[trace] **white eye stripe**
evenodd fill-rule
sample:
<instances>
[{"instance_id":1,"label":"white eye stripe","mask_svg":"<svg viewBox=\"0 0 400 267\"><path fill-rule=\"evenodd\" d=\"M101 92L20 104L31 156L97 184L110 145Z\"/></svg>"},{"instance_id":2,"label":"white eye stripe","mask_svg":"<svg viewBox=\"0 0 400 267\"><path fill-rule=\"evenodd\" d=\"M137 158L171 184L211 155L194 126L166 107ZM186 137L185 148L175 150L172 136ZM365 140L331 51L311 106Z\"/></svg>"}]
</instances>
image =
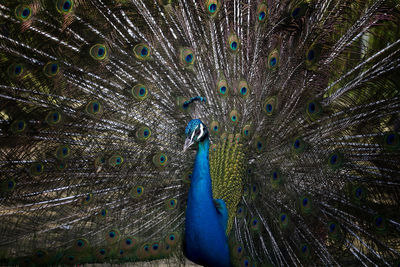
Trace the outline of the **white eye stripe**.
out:
<instances>
[{"instance_id":1,"label":"white eye stripe","mask_svg":"<svg viewBox=\"0 0 400 267\"><path fill-rule=\"evenodd\" d=\"M191 139L189 140L193 140L195 133L195 132L197 128L196 126L196 128L193 132L191 136Z\"/></svg>"},{"instance_id":2,"label":"white eye stripe","mask_svg":"<svg viewBox=\"0 0 400 267\"><path fill-rule=\"evenodd\" d=\"M204 128L203 124L200 124L200 134L197 139L197 140L201 140L200 139L204 134Z\"/></svg>"}]
</instances>

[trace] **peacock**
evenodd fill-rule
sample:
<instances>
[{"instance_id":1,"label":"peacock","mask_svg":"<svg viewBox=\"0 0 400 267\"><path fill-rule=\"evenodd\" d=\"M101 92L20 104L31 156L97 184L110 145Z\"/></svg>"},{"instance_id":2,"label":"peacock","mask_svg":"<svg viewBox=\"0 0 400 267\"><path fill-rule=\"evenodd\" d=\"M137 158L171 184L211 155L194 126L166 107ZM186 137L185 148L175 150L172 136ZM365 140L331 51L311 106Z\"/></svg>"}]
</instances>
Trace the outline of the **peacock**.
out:
<instances>
[{"instance_id":1,"label":"peacock","mask_svg":"<svg viewBox=\"0 0 400 267\"><path fill-rule=\"evenodd\" d=\"M32 266L94 264L120 264L140 266L192 266L196 264L212 267L263 266L400 266L400 26L400 0L394 0L78 0L1 0L0 9L0 266Z\"/></svg>"}]
</instances>

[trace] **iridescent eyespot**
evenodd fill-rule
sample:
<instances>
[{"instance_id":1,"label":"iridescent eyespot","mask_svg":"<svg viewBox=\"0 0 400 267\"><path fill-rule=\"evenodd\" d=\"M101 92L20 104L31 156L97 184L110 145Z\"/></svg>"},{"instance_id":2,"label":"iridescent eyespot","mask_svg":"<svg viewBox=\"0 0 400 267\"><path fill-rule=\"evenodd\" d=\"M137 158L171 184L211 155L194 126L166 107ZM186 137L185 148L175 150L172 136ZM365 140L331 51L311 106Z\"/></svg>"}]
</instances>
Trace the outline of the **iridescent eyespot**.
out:
<instances>
[{"instance_id":1,"label":"iridescent eyespot","mask_svg":"<svg viewBox=\"0 0 400 267\"><path fill-rule=\"evenodd\" d=\"M56 8L58 12L64 15L65 15L71 12L73 8L74 4L74 1L72 0L57 0L56 4Z\"/></svg>"},{"instance_id":2,"label":"iridescent eyespot","mask_svg":"<svg viewBox=\"0 0 400 267\"><path fill-rule=\"evenodd\" d=\"M311 199L307 196L304 196L300 198L300 208L302 213L305 214L309 214L312 210L312 203Z\"/></svg>"},{"instance_id":3,"label":"iridescent eyespot","mask_svg":"<svg viewBox=\"0 0 400 267\"><path fill-rule=\"evenodd\" d=\"M219 121L212 121L212 123L210 125L211 133L215 134L219 134L220 130L220 126L218 122Z\"/></svg>"},{"instance_id":4,"label":"iridescent eyespot","mask_svg":"<svg viewBox=\"0 0 400 267\"><path fill-rule=\"evenodd\" d=\"M177 245L180 238L179 234L177 232L173 232L168 234L167 235L165 238L165 242L167 246L174 247Z\"/></svg>"},{"instance_id":5,"label":"iridescent eyespot","mask_svg":"<svg viewBox=\"0 0 400 267\"><path fill-rule=\"evenodd\" d=\"M242 244L238 243L233 243L235 244L232 249L232 254L235 259L241 259L244 253L244 249Z\"/></svg>"},{"instance_id":6,"label":"iridescent eyespot","mask_svg":"<svg viewBox=\"0 0 400 267\"><path fill-rule=\"evenodd\" d=\"M182 176L181 176L184 183L189 184L191 183L192 176L192 172L191 171L187 171L183 173Z\"/></svg>"},{"instance_id":7,"label":"iridescent eyespot","mask_svg":"<svg viewBox=\"0 0 400 267\"><path fill-rule=\"evenodd\" d=\"M15 14L16 18L22 21L26 21L31 18L32 14L32 10L30 6L21 4L17 6L15 10Z\"/></svg>"},{"instance_id":8,"label":"iridescent eyespot","mask_svg":"<svg viewBox=\"0 0 400 267\"><path fill-rule=\"evenodd\" d=\"M353 185L351 191L350 190L352 198L356 203L359 203L365 200L367 196L367 189L360 185Z\"/></svg>"},{"instance_id":9,"label":"iridescent eyespot","mask_svg":"<svg viewBox=\"0 0 400 267\"><path fill-rule=\"evenodd\" d=\"M273 97L268 97L264 102L263 107L263 111L266 115L271 116L275 114L277 106L277 97L275 96L271 96Z\"/></svg>"},{"instance_id":10,"label":"iridescent eyespot","mask_svg":"<svg viewBox=\"0 0 400 267\"><path fill-rule=\"evenodd\" d=\"M48 259L48 252L45 250L40 249L35 251L33 259L36 264L41 265L45 263Z\"/></svg>"},{"instance_id":11,"label":"iridescent eyespot","mask_svg":"<svg viewBox=\"0 0 400 267\"><path fill-rule=\"evenodd\" d=\"M111 244L115 244L114 243L118 242L120 235L119 231L115 229L111 229L113 230L108 231L105 236L107 242Z\"/></svg>"},{"instance_id":12,"label":"iridescent eyespot","mask_svg":"<svg viewBox=\"0 0 400 267\"><path fill-rule=\"evenodd\" d=\"M334 222L330 222L329 224L328 222L328 236L331 240L335 240L337 241L341 239L342 239L342 231L341 227L338 223Z\"/></svg>"},{"instance_id":13,"label":"iridescent eyespot","mask_svg":"<svg viewBox=\"0 0 400 267\"><path fill-rule=\"evenodd\" d=\"M141 246L137 251L138 258L143 260L148 258L152 254L151 251L151 245L147 243L146 243L142 245Z\"/></svg>"},{"instance_id":14,"label":"iridescent eyespot","mask_svg":"<svg viewBox=\"0 0 400 267\"><path fill-rule=\"evenodd\" d=\"M127 237L123 239L120 242L121 247L126 250L128 250L136 246L137 244L137 240L135 238L131 237Z\"/></svg>"},{"instance_id":15,"label":"iridescent eyespot","mask_svg":"<svg viewBox=\"0 0 400 267\"><path fill-rule=\"evenodd\" d=\"M14 133L16 133L16 134L24 132L26 130L27 124L24 120L17 120L13 122L12 122L10 126L10 130Z\"/></svg>"},{"instance_id":16,"label":"iridescent eyespot","mask_svg":"<svg viewBox=\"0 0 400 267\"><path fill-rule=\"evenodd\" d=\"M89 52L92 58L96 60L104 60L107 56L108 51L107 48L104 44L96 44L91 47Z\"/></svg>"},{"instance_id":17,"label":"iridescent eyespot","mask_svg":"<svg viewBox=\"0 0 400 267\"><path fill-rule=\"evenodd\" d=\"M336 169L340 168L343 164L343 157L341 153L339 152L334 152L330 154L328 158L328 163L331 168L335 170Z\"/></svg>"},{"instance_id":18,"label":"iridescent eyespot","mask_svg":"<svg viewBox=\"0 0 400 267\"><path fill-rule=\"evenodd\" d=\"M301 244L299 248L301 256L303 259L308 258L310 254L310 250L308 245L306 244Z\"/></svg>"},{"instance_id":19,"label":"iridescent eyespot","mask_svg":"<svg viewBox=\"0 0 400 267\"><path fill-rule=\"evenodd\" d=\"M248 97L250 93L250 89L248 83L245 81L243 80L239 82L238 86L240 94L243 98L247 98Z\"/></svg>"},{"instance_id":20,"label":"iridescent eyespot","mask_svg":"<svg viewBox=\"0 0 400 267\"><path fill-rule=\"evenodd\" d=\"M224 79L220 80L217 84L217 91L219 95L224 97L225 96L227 95L229 90L228 89L228 85L226 80Z\"/></svg>"},{"instance_id":21,"label":"iridescent eyespot","mask_svg":"<svg viewBox=\"0 0 400 267\"><path fill-rule=\"evenodd\" d=\"M335 222L331 222L329 223L328 224L328 234L329 238L336 240L340 239L341 233L341 229L340 225L339 225Z\"/></svg>"},{"instance_id":22,"label":"iridescent eyespot","mask_svg":"<svg viewBox=\"0 0 400 267\"><path fill-rule=\"evenodd\" d=\"M31 175L36 176L37 176L41 175L44 171L44 165L41 163L33 163L30 167L29 171Z\"/></svg>"},{"instance_id":23,"label":"iridescent eyespot","mask_svg":"<svg viewBox=\"0 0 400 267\"><path fill-rule=\"evenodd\" d=\"M239 119L239 115L237 111L238 110L232 110L229 114L229 118L231 122L236 124L237 122L238 124Z\"/></svg>"},{"instance_id":24,"label":"iridescent eyespot","mask_svg":"<svg viewBox=\"0 0 400 267\"><path fill-rule=\"evenodd\" d=\"M64 159L68 158L70 155L70 150L69 146L65 145L60 145L62 146L59 146L56 150L55 154L57 159L63 160Z\"/></svg>"},{"instance_id":25,"label":"iridescent eyespot","mask_svg":"<svg viewBox=\"0 0 400 267\"><path fill-rule=\"evenodd\" d=\"M279 218L279 223L280 227L284 229L288 227L289 225L289 218L288 214L285 213L281 213L278 218Z\"/></svg>"},{"instance_id":26,"label":"iridescent eyespot","mask_svg":"<svg viewBox=\"0 0 400 267\"><path fill-rule=\"evenodd\" d=\"M261 23L265 22L267 17L268 12L266 4L263 2L261 3L260 3L257 9L257 14L258 22Z\"/></svg>"},{"instance_id":27,"label":"iridescent eyespot","mask_svg":"<svg viewBox=\"0 0 400 267\"><path fill-rule=\"evenodd\" d=\"M87 193L89 194L84 195L82 201L83 204L86 205L92 202L93 198L93 194L91 193Z\"/></svg>"},{"instance_id":28,"label":"iridescent eyespot","mask_svg":"<svg viewBox=\"0 0 400 267\"><path fill-rule=\"evenodd\" d=\"M394 151L400 148L400 135L395 132L388 132L384 134L383 139L383 146L386 150L390 151Z\"/></svg>"},{"instance_id":29,"label":"iridescent eyespot","mask_svg":"<svg viewBox=\"0 0 400 267\"><path fill-rule=\"evenodd\" d=\"M41 258L43 258L46 254L47 253L41 250L37 251L36 251L35 255L36 253L36 257Z\"/></svg>"},{"instance_id":30,"label":"iridescent eyespot","mask_svg":"<svg viewBox=\"0 0 400 267\"><path fill-rule=\"evenodd\" d=\"M113 155L109 158L108 162L111 167L116 167L121 166L124 161L124 158L119 154L115 154Z\"/></svg>"},{"instance_id":31,"label":"iridescent eyespot","mask_svg":"<svg viewBox=\"0 0 400 267\"><path fill-rule=\"evenodd\" d=\"M59 161L55 163L57 169L61 171L63 171L67 168L68 164L64 161Z\"/></svg>"},{"instance_id":32,"label":"iridescent eyespot","mask_svg":"<svg viewBox=\"0 0 400 267\"><path fill-rule=\"evenodd\" d=\"M141 101L147 98L149 92L148 87L143 84L136 84L131 90L132 95L136 100Z\"/></svg>"},{"instance_id":33,"label":"iridescent eyespot","mask_svg":"<svg viewBox=\"0 0 400 267\"><path fill-rule=\"evenodd\" d=\"M239 218L243 218L246 214L246 210L244 206L240 204L237 208L236 215Z\"/></svg>"},{"instance_id":34,"label":"iridescent eyespot","mask_svg":"<svg viewBox=\"0 0 400 267\"><path fill-rule=\"evenodd\" d=\"M270 173L270 180L271 184L274 189L278 189L281 184L282 184L283 180L281 172L279 169L275 168Z\"/></svg>"},{"instance_id":35,"label":"iridescent eyespot","mask_svg":"<svg viewBox=\"0 0 400 267\"><path fill-rule=\"evenodd\" d=\"M217 5L213 3L209 5L208 9L210 13L215 13L217 9Z\"/></svg>"},{"instance_id":36,"label":"iridescent eyespot","mask_svg":"<svg viewBox=\"0 0 400 267\"><path fill-rule=\"evenodd\" d=\"M102 218L105 218L107 216L108 212L108 210L106 209L101 209L100 214L99 212L99 216Z\"/></svg>"},{"instance_id":37,"label":"iridescent eyespot","mask_svg":"<svg viewBox=\"0 0 400 267\"><path fill-rule=\"evenodd\" d=\"M276 49L275 49L269 54L268 59L268 68L271 69L271 70L276 68L279 64L279 51Z\"/></svg>"},{"instance_id":38,"label":"iridescent eyespot","mask_svg":"<svg viewBox=\"0 0 400 267\"><path fill-rule=\"evenodd\" d=\"M301 137L295 137L292 141L291 145L293 153L298 155L303 152L306 148L307 146L305 142L303 141Z\"/></svg>"},{"instance_id":39,"label":"iridescent eyespot","mask_svg":"<svg viewBox=\"0 0 400 267\"><path fill-rule=\"evenodd\" d=\"M137 198L141 197L142 196L144 191L144 187L142 186L138 186L136 187L131 189L131 193L130 193L132 197Z\"/></svg>"},{"instance_id":40,"label":"iridescent eyespot","mask_svg":"<svg viewBox=\"0 0 400 267\"><path fill-rule=\"evenodd\" d=\"M143 126L139 128L136 132L136 138L140 141L145 141L149 139L151 135L151 131L149 127L145 126Z\"/></svg>"},{"instance_id":41,"label":"iridescent eyespot","mask_svg":"<svg viewBox=\"0 0 400 267\"><path fill-rule=\"evenodd\" d=\"M322 50L320 45L318 44L313 44L306 53L306 65L307 69L312 70L316 69L315 68L315 66L318 61L320 57L321 51Z\"/></svg>"},{"instance_id":42,"label":"iridescent eyespot","mask_svg":"<svg viewBox=\"0 0 400 267\"><path fill-rule=\"evenodd\" d=\"M250 137L252 134L252 126L248 124L244 126L242 130L242 136L245 138L250 138Z\"/></svg>"},{"instance_id":43,"label":"iridescent eyespot","mask_svg":"<svg viewBox=\"0 0 400 267\"><path fill-rule=\"evenodd\" d=\"M265 141L262 137L258 136L255 138L254 138L253 142L253 146L256 152L260 153L264 151L265 147Z\"/></svg>"},{"instance_id":44,"label":"iridescent eyespot","mask_svg":"<svg viewBox=\"0 0 400 267\"><path fill-rule=\"evenodd\" d=\"M86 239L82 238L75 240L75 250L81 250L79 251L86 249L89 245L88 241Z\"/></svg>"},{"instance_id":45,"label":"iridescent eyespot","mask_svg":"<svg viewBox=\"0 0 400 267\"><path fill-rule=\"evenodd\" d=\"M11 64L7 69L7 71L8 75L12 78L19 78L23 76L24 74L24 66L22 64L14 63L15 64Z\"/></svg>"},{"instance_id":46,"label":"iridescent eyespot","mask_svg":"<svg viewBox=\"0 0 400 267\"><path fill-rule=\"evenodd\" d=\"M379 231L383 231L386 230L386 219L385 217L380 215L376 215L373 220L375 229Z\"/></svg>"},{"instance_id":47,"label":"iridescent eyespot","mask_svg":"<svg viewBox=\"0 0 400 267\"><path fill-rule=\"evenodd\" d=\"M322 112L322 108L318 102L314 101L311 101L307 103L306 108L306 113L309 119L309 120L314 121L321 117Z\"/></svg>"},{"instance_id":48,"label":"iridescent eyespot","mask_svg":"<svg viewBox=\"0 0 400 267\"><path fill-rule=\"evenodd\" d=\"M7 186L8 190L12 190L15 186L15 181L11 180L9 181L7 181Z\"/></svg>"},{"instance_id":49,"label":"iridescent eyespot","mask_svg":"<svg viewBox=\"0 0 400 267\"><path fill-rule=\"evenodd\" d=\"M175 232L168 234L166 238L165 237L165 241L168 245L172 246L175 246L176 245L178 240L179 240L179 234Z\"/></svg>"},{"instance_id":50,"label":"iridescent eyespot","mask_svg":"<svg viewBox=\"0 0 400 267\"><path fill-rule=\"evenodd\" d=\"M133 49L134 53L136 58L140 60L146 60L150 58L151 54L151 50L148 45L144 44L137 44Z\"/></svg>"},{"instance_id":51,"label":"iridescent eyespot","mask_svg":"<svg viewBox=\"0 0 400 267\"><path fill-rule=\"evenodd\" d=\"M50 78L55 77L59 72L59 68L60 70L59 64L57 62L51 61L53 62L49 62L44 66L43 71L45 75L46 76Z\"/></svg>"},{"instance_id":52,"label":"iridescent eyespot","mask_svg":"<svg viewBox=\"0 0 400 267\"><path fill-rule=\"evenodd\" d=\"M243 259L241 261L241 266L246 267L250 267L251 263L249 258L246 256L247 257L243 257Z\"/></svg>"},{"instance_id":53,"label":"iridescent eyespot","mask_svg":"<svg viewBox=\"0 0 400 267\"><path fill-rule=\"evenodd\" d=\"M243 258L242 257L244 253L244 249L242 245L243 244L236 243L233 248L232 250L233 254L232 252L234 258L237 259Z\"/></svg>"},{"instance_id":54,"label":"iridescent eyespot","mask_svg":"<svg viewBox=\"0 0 400 267\"><path fill-rule=\"evenodd\" d=\"M0 193L3 192L8 192L13 191L16 185L16 182L12 179L7 179L9 180L2 181L0 184L1 188L0 186Z\"/></svg>"},{"instance_id":55,"label":"iridescent eyespot","mask_svg":"<svg viewBox=\"0 0 400 267\"><path fill-rule=\"evenodd\" d=\"M239 40L236 34L233 33L229 35L228 40L228 46L231 52L237 52L239 48Z\"/></svg>"},{"instance_id":56,"label":"iridescent eyespot","mask_svg":"<svg viewBox=\"0 0 400 267\"><path fill-rule=\"evenodd\" d=\"M62 114L60 112L56 111L50 111L47 115L45 119L48 124L52 126L54 126L60 124L62 120Z\"/></svg>"},{"instance_id":57,"label":"iridescent eyespot","mask_svg":"<svg viewBox=\"0 0 400 267\"><path fill-rule=\"evenodd\" d=\"M99 248L101 249L97 249L96 252L96 258L101 259L99 260L103 260L107 255L107 251L108 253L107 249L103 248Z\"/></svg>"},{"instance_id":58,"label":"iridescent eyespot","mask_svg":"<svg viewBox=\"0 0 400 267\"><path fill-rule=\"evenodd\" d=\"M292 18L297 19L298 19L304 16L307 10L309 4L305 3L303 4L302 4L293 8L291 12L291 14Z\"/></svg>"},{"instance_id":59,"label":"iridescent eyespot","mask_svg":"<svg viewBox=\"0 0 400 267\"><path fill-rule=\"evenodd\" d=\"M250 188L251 189L251 193L250 196L252 200L255 200L258 196L259 191L259 187L255 184L252 184Z\"/></svg>"},{"instance_id":60,"label":"iridescent eyespot","mask_svg":"<svg viewBox=\"0 0 400 267\"><path fill-rule=\"evenodd\" d=\"M161 252L160 248L160 244L158 243L153 243L150 247L150 251L152 255L157 255Z\"/></svg>"},{"instance_id":61,"label":"iridescent eyespot","mask_svg":"<svg viewBox=\"0 0 400 267\"><path fill-rule=\"evenodd\" d=\"M208 14L212 17L213 17L218 13L221 4L219 0L206 0L205 3L205 7Z\"/></svg>"},{"instance_id":62,"label":"iridescent eyespot","mask_svg":"<svg viewBox=\"0 0 400 267\"><path fill-rule=\"evenodd\" d=\"M86 109L85 109L88 114L93 115L98 115L102 113L102 106L100 102L96 100L92 100L86 105Z\"/></svg>"},{"instance_id":63,"label":"iridescent eyespot","mask_svg":"<svg viewBox=\"0 0 400 267\"><path fill-rule=\"evenodd\" d=\"M180 60L182 65L187 68L191 68L193 65L195 61L195 57L193 51L189 48L182 48L180 51Z\"/></svg>"},{"instance_id":64,"label":"iridescent eyespot","mask_svg":"<svg viewBox=\"0 0 400 267\"><path fill-rule=\"evenodd\" d=\"M166 201L166 205L167 209L171 210L176 208L177 206L178 201L175 199L169 199Z\"/></svg>"},{"instance_id":65,"label":"iridescent eyespot","mask_svg":"<svg viewBox=\"0 0 400 267\"><path fill-rule=\"evenodd\" d=\"M260 221L257 217L253 217L250 221L249 223L250 225L250 229L253 231L259 231L260 229Z\"/></svg>"},{"instance_id":66,"label":"iridescent eyespot","mask_svg":"<svg viewBox=\"0 0 400 267\"><path fill-rule=\"evenodd\" d=\"M168 158L166 154L164 153L158 153L153 156L153 164L157 167L164 167L168 162Z\"/></svg>"}]
</instances>

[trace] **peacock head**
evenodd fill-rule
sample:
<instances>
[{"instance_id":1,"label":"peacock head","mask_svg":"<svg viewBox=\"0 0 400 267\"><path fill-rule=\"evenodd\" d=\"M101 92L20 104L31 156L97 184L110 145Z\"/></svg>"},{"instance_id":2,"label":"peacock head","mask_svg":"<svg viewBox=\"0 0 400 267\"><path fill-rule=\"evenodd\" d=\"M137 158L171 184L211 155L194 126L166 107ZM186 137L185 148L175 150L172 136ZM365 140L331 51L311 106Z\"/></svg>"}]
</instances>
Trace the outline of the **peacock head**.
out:
<instances>
[{"instance_id":1,"label":"peacock head","mask_svg":"<svg viewBox=\"0 0 400 267\"><path fill-rule=\"evenodd\" d=\"M183 151L186 151L192 144L201 142L205 140L208 136L208 130L205 124L199 119L192 119L188 124L185 130L186 139L185 142Z\"/></svg>"}]
</instances>

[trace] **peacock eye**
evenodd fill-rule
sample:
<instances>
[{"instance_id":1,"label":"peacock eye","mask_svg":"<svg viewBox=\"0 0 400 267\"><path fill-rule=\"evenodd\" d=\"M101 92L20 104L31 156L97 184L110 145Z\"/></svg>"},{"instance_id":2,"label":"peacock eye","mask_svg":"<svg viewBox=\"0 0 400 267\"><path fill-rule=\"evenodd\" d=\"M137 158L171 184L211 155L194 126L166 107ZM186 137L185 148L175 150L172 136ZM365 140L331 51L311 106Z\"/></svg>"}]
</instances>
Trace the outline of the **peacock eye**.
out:
<instances>
[{"instance_id":1,"label":"peacock eye","mask_svg":"<svg viewBox=\"0 0 400 267\"><path fill-rule=\"evenodd\" d=\"M199 135L200 134L200 130L198 129L196 129L195 132L196 135Z\"/></svg>"}]
</instances>

